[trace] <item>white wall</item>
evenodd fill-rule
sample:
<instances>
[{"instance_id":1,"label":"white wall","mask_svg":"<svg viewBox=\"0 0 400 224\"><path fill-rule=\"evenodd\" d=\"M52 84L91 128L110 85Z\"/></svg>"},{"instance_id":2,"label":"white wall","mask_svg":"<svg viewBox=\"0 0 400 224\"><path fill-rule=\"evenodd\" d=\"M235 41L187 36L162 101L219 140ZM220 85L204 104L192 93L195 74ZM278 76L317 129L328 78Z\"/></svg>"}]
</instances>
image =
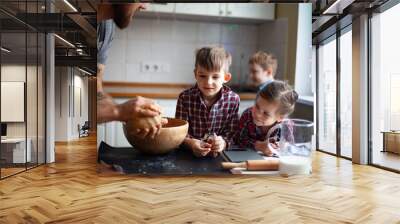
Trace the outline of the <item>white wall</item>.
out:
<instances>
[{"instance_id":1,"label":"white wall","mask_svg":"<svg viewBox=\"0 0 400 224\"><path fill-rule=\"evenodd\" d=\"M36 153L39 153L39 162L42 163L44 159L43 155L44 147L44 123L45 123L43 114L44 106L44 97L43 80L44 74L42 74L42 68L34 66L17 64L3 64L1 67L1 81L13 81L24 82L26 85L26 108L21 108L26 111L27 118L25 122L7 122L7 138L25 138L25 134L29 140L30 138L32 157L34 162L36 162ZM1 108L1 110L8 110L11 108Z\"/></svg>"},{"instance_id":2,"label":"white wall","mask_svg":"<svg viewBox=\"0 0 400 224\"><path fill-rule=\"evenodd\" d=\"M55 114L56 126L55 141L67 141L79 138L78 137L78 124L83 125L88 119L88 82L87 77L81 76L83 73L76 69L69 67L56 67L55 73L56 73L55 109ZM79 107L81 104L82 114L80 114Z\"/></svg>"},{"instance_id":3,"label":"white wall","mask_svg":"<svg viewBox=\"0 0 400 224\"><path fill-rule=\"evenodd\" d=\"M75 137L79 135L77 127L78 124L83 125L85 121L88 121L88 80L87 76L84 77L80 75L79 74L84 74L82 73L78 73L78 76L77 74L78 70L75 70L74 81L75 90L74 91L74 102L75 106L74 107L75 113L73 113L72 134ZM80 93L77 92L80 91Z\"/></svg>"},{"instance_id":4,"label":"white wall","mask_svg":"<svg viewBox=\"0 0 400 224\"><path fill-rule=\"evenodd\" d=\"M2 65L1 68L1 80L4 81L17 81L26 82L25 78L26 72L26 67L21 65ZM24 122L10 122L12 123L7 123L7 137L25 137L25 126L26 126ZM1 110L5 110L8 108L1 108Z\"/></svg>"},{"instance_id":5,"label":"white wall","mask_svg":"<svg viewBox=\"0 0 400 224\"><path fill-rule=\"evenodd\" d=\"M55 122L56 126L55 131L55 141L66 141L68 138L68 132L69 132L68 128L69 126L67 122L69 104L68 103L69 97L68 92L69 84L68 67L56 67L55 70L55 109Z\"/></svg>"},{"instance_id":6,"label":"white wall","mask_svg":"<svg viewBox=\"0 0 400 224\"><path fill-rule=\"evenodd\" d=\"M313 96L312 87L311 83L312 83L311 65L312 57L312 32L311 34L312 26L312 13L311 4L306 3L302 4L299 4L298 24L297 43L296 59L295 80L295 89L300 95L309 96Z\"/></svg>"},{"instance_id":7,"label":"white wall","mask_svg":"<svg viewBox=\"0 0 400 224\"><path fill-rule=\"evenodd\" d=\"M1 65L1 81L11 81L26 82L26 71L28 72L27 103L27 110L32 113L27 113L28 129L32 126L36 131L36 122L37 118L36 111L37 104L36 93L36 81L29 74L36 74L36 67L30 66L25 67L25 65ZM7 137L25 137L25 122L7 122ZM7 110L7 108L1 108L1 110ZM28 130L28 135L32 131ZM34 122L35 124L31 123Z\"/></svg>"},{"instance_id":8,"label":"white wall","mask_svg":"<svg viewBox=\"0 0 400 224\"><path fill-rule=\"evenodd\" d=\"M237 77L247 75L248 67L248 59L257 49L259 34L258 25L247 25L227 24L212 22L202 22L192 21L145 19L142 18L138 19L134 19L130 26L123 30L116 29L116 34L109 53L104 76L105 81L149 82L172 83L194 83L194 77L193 72L194 66L195 50L201 47L214 44L222 45L233 55L233 60L231 71L234 77L231 82L239 82ZM158 63L166 66L165 72L153 73L149 73L141 72L141 62L150 63Z\"/></svg>"},{"instance_id":9,"label":"white wall","mask_svg":"<svg viewBox=\"0 0 400 224\"><path fill-rule=\"evenodd\" d=\"M299 84L299 92L310 94L310 88L303 90L303 82L309 82L309 80L304 81L303 74L310 75L311 45L311 4L301 4L297 5L285 5L277 19L273 21L268 21L262 24L242 24L195 21L172 19L135 18L128 28L122 30L116 29L115 38L109 53L105 71L104 81L146 82L169 83L194 83L193 73L195 54L195 50L201 47L215 44L224 46L233 56L231 70L233 78L230 84L238 84L247 81L248 71L248 61L251 55L259 50L273 53L278 59L277 79L288 79ZM160 72L144 72L142 68L143 64L157 64L162 67ZM295 38L289 38L289 27L295 28ZM294 16L289 16L284 14L289 9L298 13ZM300 74L299 78L295 81L294 75ZM293 45L295 49L287 48ZM289 41L293 42L290 46Z\"/></svg>"}]
</instances>

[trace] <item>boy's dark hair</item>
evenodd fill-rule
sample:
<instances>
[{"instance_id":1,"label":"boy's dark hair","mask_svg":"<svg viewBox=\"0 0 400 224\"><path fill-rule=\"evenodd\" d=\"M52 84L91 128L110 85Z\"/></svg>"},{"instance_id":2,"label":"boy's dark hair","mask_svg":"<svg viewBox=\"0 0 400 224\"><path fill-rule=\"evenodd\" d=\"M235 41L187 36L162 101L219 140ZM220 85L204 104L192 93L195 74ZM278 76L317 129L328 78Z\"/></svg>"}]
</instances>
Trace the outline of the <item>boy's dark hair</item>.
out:
<instances>
[{"instance_id":1,"label":"boy's dark hair","mask_svg":"<svg viewBox=\"0 0 400 224\"><path fill-rule=\"evenodd\" d=\"M229 66L231 65L232 59L231 55L223 48L221 47L204 47L196 51L195 66L196 69L198 65L202 67L208 71L219 71L222 67L226 73L229 72Z\"/></svg>"},{"instance_id":2,"label":"boy's dark hair","mask_svg":"<svg viewBox=\"0 0 400 224\"><path fill-rule=\"evenodd\" d=\"M288 84L286 82L274 80L269 83L260 90L257 97L261 97L266 100L272 102L278 103L279 107L278 112L281 115L285 115L285 116L290 114L294 111L296 100L297 102L298 96L298 95L296 91L294 91L292 87Z\"/></svg>"},{"instance_id":3,"label":"boy's dark hair","mask_svg":"<svg viewBox=\"0 0 400 224\"><path fill-rule=\"evenodd\" d=\"M277 58L272 54L271 53L267 53L262 51L259 51L254 54L253 54L249 60L249 64L257 64L262 67L263 70L266 70L270 68L272 71L272 76L275 76L277 70L278 64Z\"/></svg>"}]
</instances>

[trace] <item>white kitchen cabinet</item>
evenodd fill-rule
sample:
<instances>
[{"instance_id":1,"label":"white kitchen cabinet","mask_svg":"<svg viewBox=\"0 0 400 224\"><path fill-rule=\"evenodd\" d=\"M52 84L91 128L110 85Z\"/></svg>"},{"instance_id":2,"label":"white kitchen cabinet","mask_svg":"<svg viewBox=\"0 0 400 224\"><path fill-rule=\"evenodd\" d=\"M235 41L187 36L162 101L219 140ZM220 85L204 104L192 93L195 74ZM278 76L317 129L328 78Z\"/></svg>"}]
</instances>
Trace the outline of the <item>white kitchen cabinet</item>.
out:
<instances>
[{"instance_id":1,"label":"white kitchen cabinet","mask_svg":"<svg viewBox=\"0 0 400 224\"><path fill-rule=\"evenodd\" d=\"M221 3L176 3L175 13L178 14L196 15L213 16L220 16L224 13L221 10Z\"/></svg>"},{"instance_id":2,"label":"white kitchen cabinet","mask_svg":"<svg viewBox=\"0 0 400 224\"><path fill-rule=\"evenodd\" d=\"M215 19L229 21L229 19L258 20L256 21L265 20L273 20L275 17L275 3L175 3L157 4L153 3L149 5L148 9L140 13L147 14L162 13L166 15L177 17L182 16L180 17L188 18L188 16L197 16L197 18L211 19Z\"/></svg>"},{"instance_id":3,"label":"white kitchen cabinet","mask_svg":"<svg viewBox=\"0 0 400 224\"><path fill-rule=\"evenodd\" d=\"M224 3L221 8L223 8L220 10L224 11L224 17L237 18L249 19L272 20L275 18L275 4L271 3Z\"/></svg>"},{"instance_id":4,"label":"white kitchen cabinet","mask_svg":"<svg viewBox=\"0 0 400 224\"><path fill-rule=\"evenodd\" d=\"M174 13L175 11L175 3L151 3L153 4L149 4L146 10L142 12L148 12L165 13Z\"/></svg>"}]
</instances>

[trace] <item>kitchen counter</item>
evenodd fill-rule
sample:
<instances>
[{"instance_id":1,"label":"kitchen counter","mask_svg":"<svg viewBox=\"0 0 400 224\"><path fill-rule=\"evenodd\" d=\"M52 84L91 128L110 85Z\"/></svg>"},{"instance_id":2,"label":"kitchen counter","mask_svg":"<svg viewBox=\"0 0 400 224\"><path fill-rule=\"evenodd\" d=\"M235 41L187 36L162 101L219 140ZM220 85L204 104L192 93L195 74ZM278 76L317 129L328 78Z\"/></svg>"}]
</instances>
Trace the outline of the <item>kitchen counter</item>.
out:
<instances>
[{"instance_id":1,"label":"kitchen counter","mask_svg":"<svg viewBox=\"0 0 400 224\"><path fill-rule=\"evenodd\" d=\"M300 95L298 101L296 102L310 106L313 106L314 102L314 97L312 96L306 96Z\"/></svg>"},{"instance_id":2,"label":"kitchen counter","mask_svg":"<svg viewBox=\"0 0 400 224\"><path fill-rule=\"evenodd\" d=\"M118 171L125 174L148 175L223 175L232 174L227 170L223 170L220 163L224 161L221 155L215 158L209 157L195 157L190 150L183 148L174 149L173 151L163 155L149 155L141 153L138 150L131 147L113 147L103 142L99 146L98 157L99 161L110 166L118 167Z\"/></svg>"},{"instance_id":3,"label":"kitchen counter","mask_svg":"<svg viewBox=\"0 0 400 224\"><path fill-rule=\"evenodd\" d=\"M139 83L117 82L104 82L104 90L108 93L115 98L132 98L137 96L141 96L149 98L168 99L177 99L180 93L184 90L191 87L191 84L178 84L156 83ZM254 100L257 94L254 93L238 93L241 100Z\"/></svg>"}]
</instances>

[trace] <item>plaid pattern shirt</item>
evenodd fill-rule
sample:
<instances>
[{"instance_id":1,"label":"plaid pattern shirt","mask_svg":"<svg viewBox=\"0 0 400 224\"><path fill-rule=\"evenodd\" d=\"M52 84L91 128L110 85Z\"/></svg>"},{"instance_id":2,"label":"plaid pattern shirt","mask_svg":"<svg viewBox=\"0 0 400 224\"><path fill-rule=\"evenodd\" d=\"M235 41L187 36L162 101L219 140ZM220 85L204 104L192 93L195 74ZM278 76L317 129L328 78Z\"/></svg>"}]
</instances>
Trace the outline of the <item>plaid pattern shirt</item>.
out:
<instances>
[{"instance_id":1,"label":"plaid pattern shirt","mask_svg":"<svg viewBox=\"0 0 400 224\"><path fill-rule=\"evenodd\" d=\"M255 124L253 121L252 112L252 106L243 112L239 122L239 135L237 139L236 144L244 148L250 148L254 149L254 145L256 141L264 141L268 140L271 143L276 143L280 141L282 128L281 126L282 124L277 122L267 129L263 129ZM292 126L290 120L284 120L285 124L287 124L290 132L286 138L286 139L293 142L292 131Z\"/></svg>"},{"instance_id":2,"label":"plaid pattern shirt","mask_svg":"<svg viewBox=\"0 0 400 224\"><path fill-rule=\"evenodd\" d=\"M235 135L237 130L239 117L238 113L240 100L239 96L235 93L227 86L223 86L221 90L221 96L211 107L207 107L201 93L200 89L195 84L195 86L182 92L179 96L177 103L175 116L176 118L185 120L189 122L189 126L188 137L199 139L201 139L207 134L215 134L223 137L227 144L227 148L232 143L232 139Z\"/></svg>"}]
</instances>

